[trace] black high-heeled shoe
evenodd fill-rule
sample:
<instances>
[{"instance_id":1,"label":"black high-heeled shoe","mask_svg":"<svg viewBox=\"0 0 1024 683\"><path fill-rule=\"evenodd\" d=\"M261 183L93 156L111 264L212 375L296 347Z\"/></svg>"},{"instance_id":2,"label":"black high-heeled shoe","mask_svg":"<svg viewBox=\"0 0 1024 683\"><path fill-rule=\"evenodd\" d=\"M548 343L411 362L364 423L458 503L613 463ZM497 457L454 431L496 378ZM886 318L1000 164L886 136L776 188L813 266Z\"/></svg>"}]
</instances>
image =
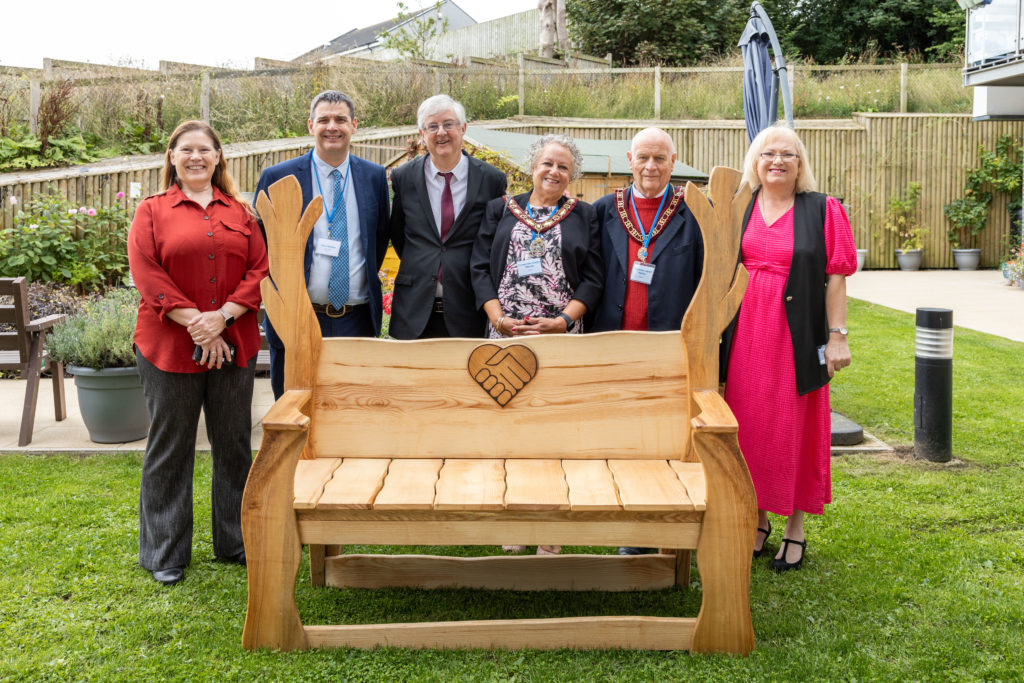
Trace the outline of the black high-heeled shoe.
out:
<instances>
[{"instance_id":1,"label":"black high-heeled shoe","mask_svg":"<svg viewBox=\"0 0 1024 683\"><path fill-rule=\"evenodd\" d=\"M799 569L803 562L806 550L806 541L800 541L784 538L782 548L782 556L778 558L774 558L771 564L771 568L777 572ZM786 561L789 544L797 545L801 547L801 554L798 560L793 563Z\"/></svg>"},{"instance_id":2,"label":"black high-heeled shoe","mask_svg":"<svg viewBox=\"0 0 1024 683\"><path fill-rule=\"evenodd\" d=\"M772 528L769 521L766 529L758 527L756 532L765 534L765 536L761 549L755 550L753 552L753 558L758 558L762 556L766 551L766 547L767 541L771 534Z\"/></svg>"}]
</instances>

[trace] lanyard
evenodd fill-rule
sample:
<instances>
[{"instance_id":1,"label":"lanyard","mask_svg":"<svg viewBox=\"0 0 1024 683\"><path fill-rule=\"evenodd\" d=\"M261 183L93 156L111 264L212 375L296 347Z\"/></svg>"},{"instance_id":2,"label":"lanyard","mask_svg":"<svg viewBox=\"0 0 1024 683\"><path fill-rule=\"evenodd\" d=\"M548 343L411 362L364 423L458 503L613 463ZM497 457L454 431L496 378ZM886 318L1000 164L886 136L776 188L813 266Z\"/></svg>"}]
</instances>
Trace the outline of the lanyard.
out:
<instances>
[{"instance_id":1,"label":"lanyard","mask_svg":"<svg viewBox=\"0 0 1024 683\"><path fill-rule=\"evenodd\" d=\"M645 231L641 218L634 201L634 191L630 188L630 202L640 231L643 238L641 260L646 260L647 252L650 240L653 234L653 230L656 225L664 207L669 193L669 187L667 186L663 194L662 199L652 222L650 230Z\"/></svg>"},{"instance_id":2,"label":"lanyard","mask_svg":"<svg viewBox=\"0 0 1024 683\"><path fill-rule=\"evenodd\" d=\"M344 199L348 181L351 173L351 167L350 172L345 175L340 194L335 199L333 209L329 209L324 201L324 209L329 227L332 222L333 218ZM323 198L323 193L321 183L319 176L319 170L314 163L313 168L314 174L317 184L318 191Z\"/></svg>"}]
</instances>

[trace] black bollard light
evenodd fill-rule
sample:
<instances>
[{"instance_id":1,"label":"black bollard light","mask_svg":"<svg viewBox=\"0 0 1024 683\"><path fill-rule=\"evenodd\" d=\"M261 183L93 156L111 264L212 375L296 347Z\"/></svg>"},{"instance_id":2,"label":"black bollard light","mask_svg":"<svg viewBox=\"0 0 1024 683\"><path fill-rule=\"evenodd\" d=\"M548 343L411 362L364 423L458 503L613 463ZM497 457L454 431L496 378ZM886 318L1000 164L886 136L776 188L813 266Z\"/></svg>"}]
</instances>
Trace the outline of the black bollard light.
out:
<instances>
[{"instance_id":1,"label":"black bollard light","mask_svg":"<svg viewBox=\"0 0 1024 683\"><path fill-rule=\"evenodd\" d=\"M952 456L952 365L953 339L952 310L937 308L917 308L916 314L915 383L914 408L914 438L916 455L933 462L949 462Z\"/></svg>"}]
</instances>

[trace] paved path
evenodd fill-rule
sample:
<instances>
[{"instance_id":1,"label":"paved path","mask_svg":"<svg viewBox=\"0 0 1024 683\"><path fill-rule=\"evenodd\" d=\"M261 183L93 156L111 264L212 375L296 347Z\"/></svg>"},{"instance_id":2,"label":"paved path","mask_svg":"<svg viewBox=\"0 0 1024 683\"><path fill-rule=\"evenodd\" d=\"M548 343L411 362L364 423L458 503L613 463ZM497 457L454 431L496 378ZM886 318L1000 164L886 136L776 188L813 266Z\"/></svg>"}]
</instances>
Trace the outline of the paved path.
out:
<instances>
[{"instance_id":1,"label":"paved path","mask_svg":"<svg viewBox=\"0 0 1024 683\"><path fill-rule=\"evenodd\" d=\"M937 270L906 272L895 270L877 270L858 273L847 280L847 296L911 313L919 307L947 308L953 310L953 323L955 327L963 327L1024 342L1024 290L1006 285L999 270L963 271Z\"/></svg>"},{"instance_id":2,"label":"paved path","mask_svg":"<svg viewBox=\"0 0 1024 683\"><path fill-rule=\"evenodd\" d=\"M1024 342L1024 290L1004 285L1000 272L991 270L968 272L942 270L911 272L887 271L867 271L859 273L848 280L848 296L912 313L920 306L951 308L954 312L954 324ZM138 451L145 448L145 440L124 444L96 444L90 441L79 412L73 378L65 380L69 418L57 424L54 419L51 384L48 380L42 383L39 397L33 442L25 448L17 448L17 442L25 384L22 380L0 380L0 451L51 452L95 452ZM256 378L253 406L253 448L258 448L262 432L259 422L273 401L268 378ZM197 449L204 450L209 448L202 420L197 435Z\"/></svg>"}]
</instances>

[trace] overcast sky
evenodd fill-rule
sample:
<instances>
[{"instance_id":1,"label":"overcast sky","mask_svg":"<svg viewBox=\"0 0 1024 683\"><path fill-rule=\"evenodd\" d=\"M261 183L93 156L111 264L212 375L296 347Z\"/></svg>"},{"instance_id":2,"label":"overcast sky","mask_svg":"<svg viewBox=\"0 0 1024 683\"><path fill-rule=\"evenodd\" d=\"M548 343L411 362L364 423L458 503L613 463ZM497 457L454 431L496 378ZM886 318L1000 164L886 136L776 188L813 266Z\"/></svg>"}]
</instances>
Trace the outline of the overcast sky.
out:
<instances>
[{"instance_id":1,"label":"overcast sky","mask_svg":"<svg viewBox=\"0 0 1024 683\"><path fill-rule=\"evenodd\" d=\"M156 69L160 60L252 69L254 57L289 60L344 33L394 17L399 12L397 0L336 0L329 2L190 0L163 3L102 0L7 0L2 13L4 30L0 43L0 65L42 68L43 58L114 64L127 64ZM457 5L479 22L535 8L538 0L454 0ZM405 4L412 8L430 6L429 0L407 0Z\"/></svg>"}]
</instances>

